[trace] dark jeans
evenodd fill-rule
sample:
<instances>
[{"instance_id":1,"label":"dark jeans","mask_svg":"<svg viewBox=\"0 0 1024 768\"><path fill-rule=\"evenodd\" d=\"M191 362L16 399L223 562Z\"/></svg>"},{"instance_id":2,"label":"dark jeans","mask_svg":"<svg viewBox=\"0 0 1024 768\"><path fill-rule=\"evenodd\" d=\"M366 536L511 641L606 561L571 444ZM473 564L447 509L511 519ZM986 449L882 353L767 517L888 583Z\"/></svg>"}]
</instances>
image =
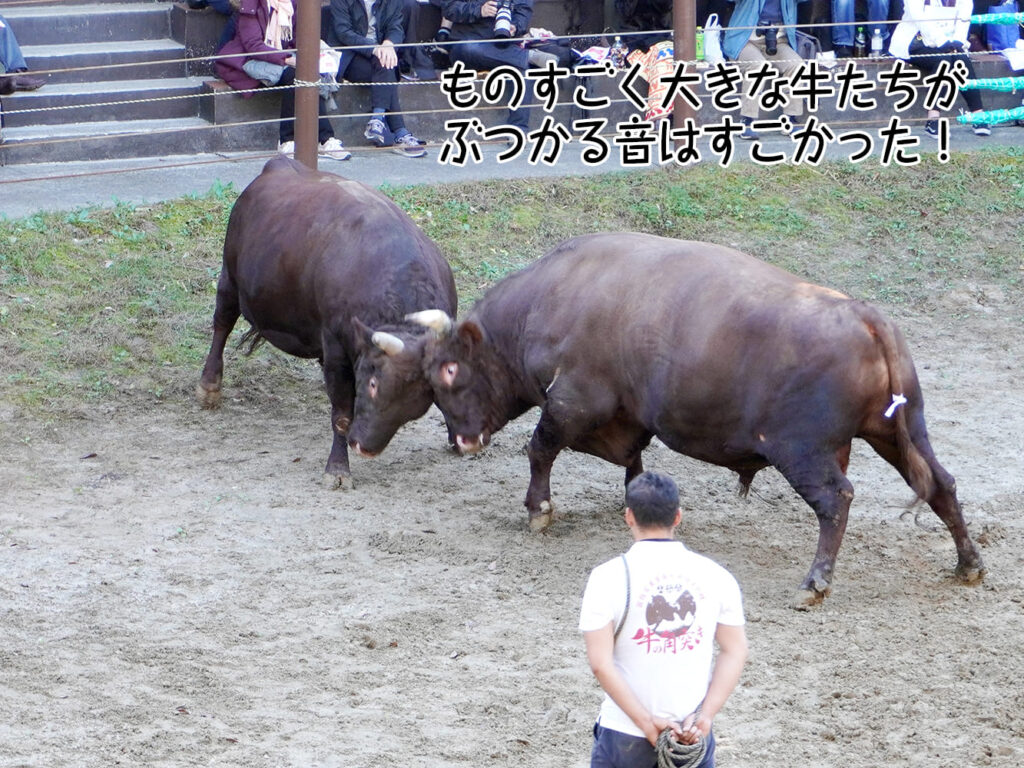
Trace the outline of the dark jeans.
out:
<instances>
[{"instance_id":1,"label":"dark jeans","mask_svg":"<svg viewBox=\"0 0 1024 768\"><path fill-rule=\"evenodd\" d=\"M935 73L941 61L948 61L951 67L956 61L962 61L966 66L969 79L976 79L975 71L969 57L963 53L944 53L937 49L924 47L911 50L914 56L908 60L908 63L922 71L926 76ZM973 112L983 109L980 92L976 90L961 90L960 93L967 104L969 110Z\"/></svg>"},{"instance_id":2,"label":"dark jeans","mask_svg":"<svg viewBox=\"0 0 1024 768\"><path fill-rule=\"evenodd\" d=\"M383 109L386 113L386 118L389 129L395 134L406 127L400 110L397 81L398 73L397 68L386 69L381 66L378 58L374 55L354 51L345 53L345 57L352 56L346 67L343 61L345 80L356 83L371 83L371 107L376 110Z\"/></svg>"},{"instance_id":3,"label":"dark jeans","mask_svg":"<svg viewBox=\"0 0 1024 768\"><path fill-rule=\"evenodd\" d=\"M610 729L604 728L597 723L594 728L594 741L591 757L591 768L657 768L657 755L655 749L645 738L630 735ZM708 736L708 747L704 758L697 768L714 768L714 760L715 742L713 732Z\"/></svg>"},{"instance_id":4,"label":"dark jeans","mask_svg":"<svg viewBox=\"0 0 1024 768\"><path fill-rule=\"evenodd\" d=\"M281 91L282 96L281 107L281 119L279 135L281 143L294 140L295 90L290 87ZM322 143L334 136L333 128L326 116L326 105L323 99L317 98L320 117L318 123L318 142ZM284 70L281 78L277 85L282 86L294 86L295 72L294 67L288 66Z\"/></svg>"},{"instance_id":5,"label":"dark jeans","mask_svg":"<svg viewBox=\"0 0 1024 768\"><path fill-rule=\"evenodd\" d=\"M515 43L502 47L490 42L461 42L448 47L451 62L461 61L469 68L480 71L493 69L499 66L508 65L525 72L528 67L527 51ZM532 84L527 81L522 104L517 110L508 110L508 124L520 128L525 134L529 128L529 107L533 102L533 93Z\"/></svg>"},{"instance_id":6,"label":"dark jeans","mask_svg":"<svg viewBox=\"0 0 1024 768\"><path fill-rule=\"evenodd\" d=\"M403 46L398 49L398 53L401 71L433 76L433 63L422 46ZM404 0L402 15L405 34L405 43L419 42L417 37L419 26L419 20L421 5L417 0Z\"/></svg>"}]
</instances>

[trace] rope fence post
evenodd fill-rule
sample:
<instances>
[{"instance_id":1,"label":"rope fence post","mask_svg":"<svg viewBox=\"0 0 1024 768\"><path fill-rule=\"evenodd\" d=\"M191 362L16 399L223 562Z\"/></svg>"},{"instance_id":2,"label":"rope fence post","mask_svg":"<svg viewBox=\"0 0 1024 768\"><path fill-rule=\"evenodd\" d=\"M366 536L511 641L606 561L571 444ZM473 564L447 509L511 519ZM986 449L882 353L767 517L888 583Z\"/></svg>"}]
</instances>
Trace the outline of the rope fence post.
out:
<instances>
[{"instance_id":1,"label":"rope fence post","mask_svg":"<svg viewBox=\"0 0 1024 768\"><path fill-rule=\"evenodd\" d=\"M319 65L321 5L320 0L298 0L295 37L297 46L295 109L295 159L312 169L317 171L318 145L319 90L308 85L319 81Z\"/></svg>"},{"instance_id":2,"label":"rope fence post","mask_svg":"<svg viewBox=\"0 0 1024 768\"><path fill-rule=\"evenodd\" d=\"M680 66L679 62L693 62L696 58L696 19L695 0L673 0L673 50L676 67ZM682 129L687 119L696 120L696 110L680 95L676 95L673 113L673 128Z\"/></svg>"}]
</instances>

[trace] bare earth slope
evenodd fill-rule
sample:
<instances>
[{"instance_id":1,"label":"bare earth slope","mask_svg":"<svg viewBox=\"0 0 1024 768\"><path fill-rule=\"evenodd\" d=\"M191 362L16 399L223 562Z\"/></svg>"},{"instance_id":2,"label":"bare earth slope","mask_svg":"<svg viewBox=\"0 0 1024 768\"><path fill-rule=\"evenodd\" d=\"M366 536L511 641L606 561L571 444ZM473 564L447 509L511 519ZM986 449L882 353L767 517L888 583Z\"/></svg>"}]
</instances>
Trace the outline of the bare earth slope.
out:
<instances>
[{"instance_id":1,"label":"bare earth slope","mask_svg":"<svg viewBox=\"0 0 1024 768\"><path fill-rule=\"evenodd\" d=\"M380 459L354 461L355 491L330 493L317 484L329 443L327 406L313 365L304 401L252 397L233 386L228 356L223 409L208 414L187 400L143 410L135 400L114 401L88 419L44 426L7 408L0 446L0 766L333 766L379 768L398 766L585 766L600 693L587 667L576 625L579 597L590 568L629 546L621 516L622 470L587 456L567 452L556 464L552 486L560 517L546 535L529 534L522 505L529 469L522 451L537 413L509 425L478 458L448 454L439 413L406 427ZM859 443L850 471L857 492L831 598L818 610L795 612L788 601L812 559L817 532L814 516L776 472L761 472L748 499L737 498L734 476L652 445L645 464L678 478L684 494L683 540L732 569L743 586L752 654L740 686L716 723L721 766L928 766L1024 765L1024 397L1020 309L995 290L944 296L929 313L899 315L921 376L933 446L957 481L966 516L990 569L985 583L971 589L953 581L954 544L928 509L901 517L911 493L892 469Z\"/></svg>"}]
</instances>

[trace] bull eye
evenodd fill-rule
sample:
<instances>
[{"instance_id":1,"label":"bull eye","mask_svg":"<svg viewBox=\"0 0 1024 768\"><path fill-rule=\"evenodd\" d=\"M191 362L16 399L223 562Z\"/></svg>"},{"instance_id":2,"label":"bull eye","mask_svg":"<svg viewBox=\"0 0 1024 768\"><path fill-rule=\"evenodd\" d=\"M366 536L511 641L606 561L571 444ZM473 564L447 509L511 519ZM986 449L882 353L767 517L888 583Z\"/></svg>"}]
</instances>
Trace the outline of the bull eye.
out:
<instances>
[{"instance_id":1,"label":"bull eye","mask_svg":"<svg viewBox=\"0 0 1024 768\"><path fill-rule=\"evenodd\" d=\"M368 392L371 398L375 398L377 394L378 387L378 383L376 377L371 377L368 382Z\"/></svg>"},{"instance_id":2,"label":"bull eye","mask_svg":"<svg viewBox=\"0 0 1024 768\"><path fill-rule=\"evenodd\" d=\"M458 363L453 361L445 363L441 367L440 376L443 383L449 387L453 386L458 372Z\"/></svg>"}]
</instances>

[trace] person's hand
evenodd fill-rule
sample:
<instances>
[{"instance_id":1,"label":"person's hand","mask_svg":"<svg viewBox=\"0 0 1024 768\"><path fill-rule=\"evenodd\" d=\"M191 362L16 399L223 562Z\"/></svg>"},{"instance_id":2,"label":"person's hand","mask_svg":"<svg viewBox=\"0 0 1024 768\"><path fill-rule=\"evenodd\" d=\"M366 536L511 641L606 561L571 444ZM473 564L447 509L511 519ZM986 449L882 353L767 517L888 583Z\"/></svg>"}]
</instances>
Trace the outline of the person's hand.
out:
<instances>
[{"instance_id":1,"label":"person's hand","mask_svg":"<svg viewBox=\"0 0 1024 768\"><path fill-rule=\"evenodd\" d=\"M671 729L676 740L682 743L692 743L684 740L685 736L684 732L680 729L679 722L656 716L652 718L650 725L645 729L645 736L652 746L657 746L657 741L660 734L667 728Z\"/></svg>"},{"instance_id":2,"label":"person's hand","mask_svg":"<svg viewBox=\"0 0 1024 768\"><path fill-rule=\"evenodd\" d=\"M495 16L497 12L497 4L495 0L487 0L482 6L480 10L481 16L484 18L491 18Z\"/></svg>"},{"instance_id":3,"label":"person's hand","mask_svg":"<svg viewBox=\"0 0 1024 768\"><path fill-rule=\"evenodd\" d=\"M677 736L677 740L681 743L686 744L695 744L701 736L707 738L711 730L712 721L702 713L696 717L693 713L684 718L681 728L681 736Z\"/></svg>"},{"instance_id":4,"label":"person's hand","mask_svg":"<svg viewBox=\"0 0 1024 768\"><path fill-rule=\"evenodd\" d=\"M296 55L289 55L284 61L284 65L294 67L297 63Z\"/></svg>"},{"instance_id":5,"label":"person's hand","mask_svg":"<svg viewBox=\"0 0 1024 768\"><path fill-rule=\"evenodd\" d=\"M386 69L391 69L397 66L398 61L396 52L393 43L389 40L385 40L382 44L374 48L373 53L379 61L382 67Z\"/></svg>"}]
</instances>

